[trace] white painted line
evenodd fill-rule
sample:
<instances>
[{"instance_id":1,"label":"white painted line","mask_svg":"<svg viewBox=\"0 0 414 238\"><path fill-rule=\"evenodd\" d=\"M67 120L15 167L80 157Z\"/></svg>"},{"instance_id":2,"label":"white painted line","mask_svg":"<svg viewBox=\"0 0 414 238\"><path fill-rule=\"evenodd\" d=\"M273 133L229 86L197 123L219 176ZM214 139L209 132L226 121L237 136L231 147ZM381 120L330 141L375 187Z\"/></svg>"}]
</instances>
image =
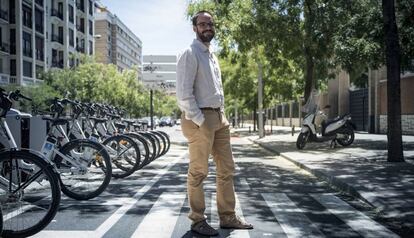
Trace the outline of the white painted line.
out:
<instances>
[{"instance_id":1,"label":"white painted line","mask_svg":"<svg viewBox=\"0 0 414 238\"><path fill-rule=\"evenodd\" d=\"M286 234L289 238L298 237L296 238L309 237L325 237L314 224L305 216L303 211L295 205L295 203L290 200L286 194L280 193L263 193L261 194L282 228Z\"/></svg>"},{"instance_id":2,"label":"white painted line","mask_svg":"<svg viewBox=\"0 0 414 238\"><path fill-rule=\"evenodd\" d=\"M99 238L103 236L114 225L121 219L121 217L139 201L143 195L149 191L156 182L168 172L171 167L175 165L178 161L184 158L188 153L184 153L181 157L176 158L175 160L169 161L167 165L156 174L158 175L155 176L131 198L124 198L119 200L119 198L112 199L106 203L113 204L117 204L121 201L123 201L122 206L119 208L108 218L94 231L75 231L71 230L61 231L41 231L35 236L41 238L47 237L72 238L74 237L79 238Z\"/></svg>"},{"instance_id":3,"label":"white painted line","mask_svg":"<svg viewBox=\"0 0 414 238\"><path fill-rule=\"evenodd\" d=\"M38 233L30 237L37 238L57 238L55 237L64 238L75 238L73 237L80 238L96 238L98 237L95 233L94 231L43 231L39 233Z\"/></svg>"},{"instance_id":4,"label":"white painted line","mask_svg":"<svg viewBox=\"0 0 414 238\"><path fill-rule=\"evenodd\" d=\"M371 238L384 237L390 238L399 236L395 234L383 226L374 221L365 215L337 197L331 194L311 194L311 196L328 209L328 211L338 217L354 230L362 235L362 236Z\"/></svg>"},{"instance_id":5,"label":"white painted line","mask_svg":"<svg viewBox=\"0 0 414 238\"><path fill-rule=\"evenodd\" d=\"M3 222L5 222L10 219L19 215L35 207L37 207L42 210L44 210L45 209L41 207L34 204L30 204L19 207L17 209L6 214L3 214ZM48 196L43 198L40 200L36 202L38 203L46 199L50 199L51 197L52 196ZM3 212L5 212L4 210Z\"/></svg>"},{"instance_id":6,"label":"white painted line","mask_svg":"<svg viewBox=\"0 0 414 238\"><path fill-rule=\"evenodd\" d=\"M130 203L122 206L95 230L99 236L100 237L104 235L112 226L116 224L116 223L127 211L133 207L134 203ZM136 193L131 200L135 200L136 201L140 200L143 195L151 189L154 185L164 174L168 172L168 170L187 154L187 153L183 155L183 156L172 161L163 169L149 182Z\"/></svg>"},{"instance_id":7,"label":"white painted line","mask_svg":"<svg viewBox=\"0 0 414 238\"><path fill-rule=\"evenodd\" d=\"M250 189L250 187L248 183L246 178L240 178L241 190L245 190L249 191Z\"/></svg>"},{"instance_id":8,"label":"white painted line","mask_svg":"<svg viewBox=\"0 0 414 238\"><path fill-rule=\"evenodd\" d=\"M160 238L169 238L173 232L174 228L176 224L182 207L184 203L186 197L186 193L176 193L166 192L162 194L141 223L139 225L131 237Z\"/></svg>"},{"instance_id":9,"label":"white painted line","mask_svg":"<svg viewBox=\"0 0 414 238\"><path fill-rule=\"evenodd\" d=\"M4 215L3 216L3 222L5 222L10 219L24 213L25 212L33 208L38 206L32 205L25 205L21 207L20 207L17 209Z\"/></svg>"},{"instance_id":10,"label":"white painted line","mask_svg":"<svg viewBox=\"0 0 414 238\"><path fill-rule=\"evenodd\" d=\"M216 195L216 193L212 193L211 200L211 226L215 227L219 227L219 218L217 210ZM232 230L228 237L237 238L249 238L250 236L248 230ZM237 193L235 193L235 197L236 203L235 209L236 215L237 215L242 219L244 220L243 212L242 211L238 197Z\"/></svg>"}]
</instances>

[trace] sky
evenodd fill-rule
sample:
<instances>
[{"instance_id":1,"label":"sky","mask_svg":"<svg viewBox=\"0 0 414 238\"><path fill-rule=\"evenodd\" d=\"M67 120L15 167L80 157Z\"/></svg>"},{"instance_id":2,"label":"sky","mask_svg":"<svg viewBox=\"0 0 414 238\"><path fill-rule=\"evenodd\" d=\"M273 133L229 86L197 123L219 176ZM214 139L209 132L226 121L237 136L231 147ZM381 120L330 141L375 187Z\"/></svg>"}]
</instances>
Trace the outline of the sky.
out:
<instances>
[{"instance_id":1,"label":"sky","mask_svg":"<svg viewBox=\"0 0 414 238\"><path fill-rule=\"evenodd\" d=\"M195 34L192 29L191 21L186 19L185 12L186 12L187 0L99 0L105 6L106 6L111 13L116 15L133 33L141 39L143 46L142 51L143 55L176 55L181 52L190 45L195 36Z\"/></svg>"}]
</instances>

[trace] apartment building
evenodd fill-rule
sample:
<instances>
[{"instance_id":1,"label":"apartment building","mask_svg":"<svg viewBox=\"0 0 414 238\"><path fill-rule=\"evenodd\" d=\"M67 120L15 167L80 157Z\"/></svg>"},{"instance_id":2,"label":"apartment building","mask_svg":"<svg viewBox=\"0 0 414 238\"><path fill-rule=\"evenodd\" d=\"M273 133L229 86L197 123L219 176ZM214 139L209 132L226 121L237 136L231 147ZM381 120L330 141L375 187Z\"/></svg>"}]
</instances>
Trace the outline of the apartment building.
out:
<instances>
[{"instance_id":1,"label":"apartment building","mask_svg":"<svg viewBox=\"0 0 414 238\"><path fill-rule=\"evenodd\" d=\"M71 67L77 64L79 53L93 55L94 51L94 12L95 0L0 0L0 49L0 83L7 84L29 85L39 82L39 75L43 72L51 68L58 68Z\"/></svg>"},{"instance_id":2,"label":"apartment building","mask_svg":"<svg viewBox=\"0 0 414 238\"><path fill-rule=\"evenodd\" d=\"M95 24L95 34L97 35L95 47L96 57L97 61L103 63L116 65L119 71L135 68L137 69L139 78L142 78L142 74L141 70L142 66L142 43L138 36L137 36L114 14L109 11L103 6L97 3L96 5Z\"/></svg>"}]
</instances>

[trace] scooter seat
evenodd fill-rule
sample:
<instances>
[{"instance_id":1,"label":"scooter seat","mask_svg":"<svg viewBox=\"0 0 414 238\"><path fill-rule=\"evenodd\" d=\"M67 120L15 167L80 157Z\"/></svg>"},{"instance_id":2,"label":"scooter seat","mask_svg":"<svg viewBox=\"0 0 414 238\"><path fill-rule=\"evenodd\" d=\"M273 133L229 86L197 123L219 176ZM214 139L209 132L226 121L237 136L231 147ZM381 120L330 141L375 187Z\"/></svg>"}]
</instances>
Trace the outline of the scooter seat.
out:
<instances>
[{"instance_id":1,"label":"scooter seat","mask_svg":"<svg viewBox=\"0 0 414 238\"><path fill-rule=\"evenodd\" d=\"M325 125L328 125L334 123L343 119L344 118L350 114L346 114L342 116L338 116L332 119L329 119L323 122L322 123L323 127Z\"/></svg>"}]
</instances>

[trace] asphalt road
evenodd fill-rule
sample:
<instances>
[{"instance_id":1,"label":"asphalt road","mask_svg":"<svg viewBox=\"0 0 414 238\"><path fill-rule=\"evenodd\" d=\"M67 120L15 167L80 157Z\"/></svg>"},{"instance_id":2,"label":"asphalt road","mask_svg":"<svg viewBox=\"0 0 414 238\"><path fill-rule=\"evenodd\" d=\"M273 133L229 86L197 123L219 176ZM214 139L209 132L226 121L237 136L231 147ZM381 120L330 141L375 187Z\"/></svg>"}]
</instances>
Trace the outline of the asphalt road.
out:
<instances>
[{"instance_id":1,"label":"asphalt road","mask_svg":"<svg viewBox=\"0 0 414 238\"><path fill-rule=\"evenodd\" d=\"M284 159L277 157L242 138L232 138L233 150L236 163L235 187L237 198L236 213L256 227L252 230L229 230L219 229L220 237L391 237L396 236L381 221L373 209L359 200L340 194L312 176ZM188 160L187 147L173 144L169 152L143 169L124 179L113 179L105 192L97 198L81 202L70 199L63 195L59 212L52 223L35 237L72 237L76 238L109 237L143 237L148 238L177 237L203 237L192 233L187 215L189 208L186 193L186 176ZM218 219L215 198L215 173L214 162L210 160L209 176L204 184L207 208L206 213L208 220L214 227L218 228ZM180 133L178 127L162 129L170 133Z\"/></svg>"}]
</instances>

